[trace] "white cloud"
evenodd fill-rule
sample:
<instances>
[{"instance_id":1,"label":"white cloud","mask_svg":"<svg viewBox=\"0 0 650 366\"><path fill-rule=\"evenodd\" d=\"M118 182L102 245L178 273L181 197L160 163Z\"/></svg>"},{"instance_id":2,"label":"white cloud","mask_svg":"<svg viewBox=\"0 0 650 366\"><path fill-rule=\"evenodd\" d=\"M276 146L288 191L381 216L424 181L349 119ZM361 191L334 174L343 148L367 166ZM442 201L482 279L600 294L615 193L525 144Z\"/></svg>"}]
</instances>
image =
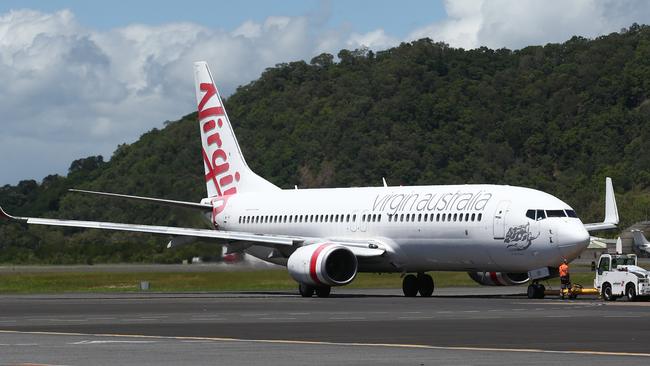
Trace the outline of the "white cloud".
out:
<instances>
[{"instance_id":1,"label":"white cloud","mask_svg":"<svg viewBox=\"0 0 650 366\"><path fill-rule=\"evenodd\" d=\"M399 43L399 40L386 34L383 29L378 29L364 34L352 33L346 43L348 48L354 49L364 47L377 50L378 49L383 49L391 47Z\"/></svg>"},{"instance_id":2,"label":"white cloud","mask_svg":"<svg viewBox=\"0 0 650 366\"><path fill-rule=\"evenodd\" d=\"M410 34L409 39L428 37L436 41L444 41L455 47L472 48L483 46L494 48L506 47L516 49L530 45L564 41L575 35L593 37L617 31L634 23L650 23L650 2L643 0L629 0L625 1L607 0L600 1L588 0L567 1L563 0L519 0L515 1L503 0L446 0L445 5L448 16L446 20L433 23L415 30Z\"/></svg>"},{"instance_id":3,"label":"white cloud","mask_svg":"<svg viewBox=\"0 0 650 366\"><path fill-rule=\"evenodd\" d=\"M191 23L175 23L158 26L134 25L102 32L80 26L70 11L65 10L49 14L28 10L19 10L0 15L0 96L2 139L0 155L12 159L0 159L0 184L12 183L29 178L39 179L50 173L64 173L72 160L90 155L101 154L108 158L119 143L135 141L139 135L166 120L173 120L195 109L191 62L198 60L208 60L221 91L229 95L237 86L256 79L264 69L281 62L310 58L322 52L335 52L345 44L341 33L313 32L308 17L272 16L259 23L248 21L231 31L207 28Z\"/></svg>"}]
</instances>

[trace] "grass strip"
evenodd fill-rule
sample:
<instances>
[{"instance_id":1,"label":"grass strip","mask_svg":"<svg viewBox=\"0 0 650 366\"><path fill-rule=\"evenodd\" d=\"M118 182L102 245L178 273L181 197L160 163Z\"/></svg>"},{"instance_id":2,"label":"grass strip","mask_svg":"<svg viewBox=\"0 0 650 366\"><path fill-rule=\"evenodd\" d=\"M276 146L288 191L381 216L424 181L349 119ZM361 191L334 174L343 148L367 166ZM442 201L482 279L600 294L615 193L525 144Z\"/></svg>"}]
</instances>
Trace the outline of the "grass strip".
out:
<instances>
[{"instance_id":1,"label":"grass strip","mask_svg":"<svg viewBox=\"0 0 650 366\"><path fill-rule=\"evenodd\" d=\"M64 272L52 273L22 272L0 274L0 294L14 293L21 294L79 292L138 292L141 281L149 281L150 291L171 292L236 291L275 290L294 290L297 286L285 269L221 272ZM354 288L401 288L401 279L399 274L386 274L360 273L349 287ZM481 286L469 278L465 272L432 272L436 287L469 286ZM579 273L572 275L572 281L591 288L593 282L593 273ZM559 280L555 279L543 283L548 287L559 288Z\"/></svg>"}]
</instances>

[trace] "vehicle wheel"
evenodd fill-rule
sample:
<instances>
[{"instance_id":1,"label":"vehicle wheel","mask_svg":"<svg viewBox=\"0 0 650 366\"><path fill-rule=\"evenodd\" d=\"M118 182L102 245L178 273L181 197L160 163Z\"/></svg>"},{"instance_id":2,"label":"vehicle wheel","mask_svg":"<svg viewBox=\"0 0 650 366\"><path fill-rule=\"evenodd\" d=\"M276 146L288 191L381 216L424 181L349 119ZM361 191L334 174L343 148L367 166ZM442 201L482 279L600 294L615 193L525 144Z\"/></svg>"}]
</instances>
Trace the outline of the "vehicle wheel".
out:
<instances>
[{"instance_id":1,"label":"vehicle wheel","mask_svg":"<svg viewBox=\"0 0 650 366\"><path fill-rule=\"evenodd\" d=\"M537 288L536 298L539 299L543 299L545 296L545 286L543 285L538 285Z\"/></svg>"},{"instance_id":2,"label":"vehicle wheel","mask_svg":"<svg viewBox=\"0 0 650 366\"><path fill-rule=\"evenodd\" d=\"M608 283L606 283L602 285L602 295L604 300L607 301L614 301L616 298L613 296L612 291L611 285Z\"/></svg>"},{"instance_id":3,"label":"vehicle wheel","mask_svg":"<svg viewBox=\"0 0 650 366\"><path fill-rule=\"evenodd\" d=\"M426 274L418 274L417 278L418 282L418 291L422 297L430 297L434 291L434 284L433 280L431 276Z\"/></svg>"},{"instance_id":4,"label":"vehicle wheel","mask_svg":"<svg viewBox=\"0 0 650 366\"><path fill-rule=\"evenodd\" d=\"M329 297L331 291L331 287L329 286L320 286L322 287L317 287L315 288L315 292L317 296L322 298Z\"/></svg>"},{"instance_id":5,"label":"vehicle wheel","mask_svg":"<svg viewBox=\"0 0 650 366\"><path fill-rule=\"evenodd\" d=\"M405 276L403 280L403 292L406 297L414 297L417 295L418 291L418 281L415 275L410 274L406 276Z\"/></svg>"},{"instance_id":6,"label":"vehicle wheel","mask_svg":"<svg viewBox=\"0 0 650 366\"><path fill-rule=\"evenodd\" d=\"M527 289L527 296L529 299L533 299L537 298L537 290L535 285L531 284L530 284Z\"/></svg>"},{"instance_id":7,"label":"vehicle wheel","mask_svg":"<svg viewBox=\"0 0 650 366\"><path fill-rule=\"evenodd\" d=\"M626 296L629 302L630 301L635 301L637 300L637 296L636 291L634 284L631 283L626 286Z\"/></svg>"},{"instance_id":8,"label":"vehicle wheel","mask_svg":"<svg viewBox=\"0 0 650 366\"><path fill-rule=\"evenodd\" d=\"M301 283L299 285L299 292L302 297L312 297L314 293L314 287L312 286Z\"/></svg>"}]
</instances>

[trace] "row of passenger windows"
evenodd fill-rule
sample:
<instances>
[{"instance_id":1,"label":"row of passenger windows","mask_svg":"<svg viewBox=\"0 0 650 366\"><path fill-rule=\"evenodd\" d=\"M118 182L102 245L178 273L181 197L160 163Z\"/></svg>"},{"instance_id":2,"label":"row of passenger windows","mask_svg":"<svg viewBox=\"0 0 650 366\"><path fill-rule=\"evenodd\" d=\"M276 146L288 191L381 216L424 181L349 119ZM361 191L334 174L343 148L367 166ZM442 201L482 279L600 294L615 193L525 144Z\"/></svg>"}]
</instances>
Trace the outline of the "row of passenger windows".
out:
<instances>
[{"instance_id":1,"label":"row of passenger windows","mask_svg":"<svg viewBox=\"0 0 650 366\"><path fill-rule=\"evenodd\" d=\"M430 214L426 213L424 214L401 214L388 215L388 221L391 222L429 222L467 222L482 221L482 213L444 213Z\"/></svg>"},{"instance_id":2,"label":"row of passenger windows","mask_svg":"<svg viewBox=\"0 0 650 366\"><path fill-rule=\"evenodd\" d=\"M574 210L549 210L535 209L527 210L526 215L529 218L537 221L552 217L568 217L577 218L578 216Z\"/></svg>"},{"instance_id":3,"label":"row of passenger windows","mask_svg":"<svg viewBox=\"0 0 650 366\"><path fill-rule=\"evenodd\" d=\"M332 214L328 215L274 215L270 216L264 215L239 216L239 224L298 223L309 223L318 222L323 223L356 222L357 214ZM482 213L460 213L416 214L388 214L388 222L395 222L462 222L482 221ZM362 222L382 222L382 214L364 214L360 216Z\"/></svg>"}]
</instances>

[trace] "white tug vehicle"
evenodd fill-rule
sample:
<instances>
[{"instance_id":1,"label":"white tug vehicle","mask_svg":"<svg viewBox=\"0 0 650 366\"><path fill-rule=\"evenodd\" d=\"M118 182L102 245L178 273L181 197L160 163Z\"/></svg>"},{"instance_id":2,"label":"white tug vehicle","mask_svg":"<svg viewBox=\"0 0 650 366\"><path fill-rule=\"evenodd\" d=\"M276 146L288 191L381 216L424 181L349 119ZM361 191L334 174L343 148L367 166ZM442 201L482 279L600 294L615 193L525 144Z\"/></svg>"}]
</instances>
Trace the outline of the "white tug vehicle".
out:
<instances>
[{"instance_id":1,"label":"white tug vehicle","mask_svg":"<svg viewBox=\"0 0 650 366\"><path fill-rule=\"evenodd\" d=\"M604 254L600 256L594 282L594 287L598 289L602 298L608 301L613 301L622 296L626 296L629 301L635 301L641 296L650 296L650 272L638 266L637 265L637 256L633 254Z\"/></svg>"}]
</instances>

